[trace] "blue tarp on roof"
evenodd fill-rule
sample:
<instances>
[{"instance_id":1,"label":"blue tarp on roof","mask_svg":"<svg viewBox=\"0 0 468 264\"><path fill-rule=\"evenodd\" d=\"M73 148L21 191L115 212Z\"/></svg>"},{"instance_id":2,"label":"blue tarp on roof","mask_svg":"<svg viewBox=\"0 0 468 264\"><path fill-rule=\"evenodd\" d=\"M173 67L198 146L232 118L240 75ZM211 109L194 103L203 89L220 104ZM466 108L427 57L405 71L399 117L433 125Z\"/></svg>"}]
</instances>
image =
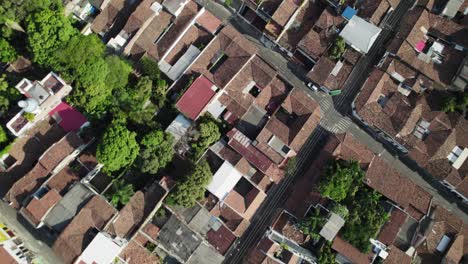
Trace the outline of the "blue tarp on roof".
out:
<instances>
[{"instance_id":1,"label":"blue tarp on roof","mask_svg":"<svg viewBox=\"0 0 468 264\"><path fill-rule=\"evenodd\" d=\"M355 14L356 16L357 10L352 8L348 6L347 6L343 12L342 15L345 19L350 20Z\"/></svg>"}]
</instances>

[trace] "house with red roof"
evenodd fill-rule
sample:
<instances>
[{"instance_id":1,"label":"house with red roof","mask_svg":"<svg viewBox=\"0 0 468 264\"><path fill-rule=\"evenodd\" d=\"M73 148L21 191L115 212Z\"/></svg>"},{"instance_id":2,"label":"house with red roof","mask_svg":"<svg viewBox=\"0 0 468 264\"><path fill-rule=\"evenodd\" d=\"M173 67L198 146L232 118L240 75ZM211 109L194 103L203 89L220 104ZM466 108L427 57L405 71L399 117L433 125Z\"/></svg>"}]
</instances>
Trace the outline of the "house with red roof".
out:
<instances>
[{"instance_id":1,"label":"house with red roof","mask_svg":"<svg viewBox=\"0 0 468 264\"><path fill-rule=\"evenodd\" d=\"M196 120L197 119L216 93L218 89L212 82L202 75L197 78L188 88L179 100L177 101L176 106L180 112L182 112L184 115L192 120Z\"/></svg>"}]
</instances>

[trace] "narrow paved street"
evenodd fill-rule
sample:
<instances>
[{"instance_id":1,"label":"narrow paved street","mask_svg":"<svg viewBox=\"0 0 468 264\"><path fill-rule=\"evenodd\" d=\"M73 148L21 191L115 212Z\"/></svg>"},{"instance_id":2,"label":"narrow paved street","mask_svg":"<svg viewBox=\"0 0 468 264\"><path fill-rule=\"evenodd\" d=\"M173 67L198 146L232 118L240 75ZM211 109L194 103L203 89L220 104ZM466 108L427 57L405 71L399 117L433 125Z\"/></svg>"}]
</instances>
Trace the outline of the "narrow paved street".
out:
<instances>
[{"instance_id":1,"label":"narrow paved street","mask_svg":"<svg viewBox=\"0 0 468 264\"><path fill-rule=\"evenodd\" d=\"M34 232L34 230L30 230L26 229L22 222L21 223L18 219L17 211L9 206L8 204L1 200L0 201L0 222L4 223L10 229L24 242L26 248L27 248L37 256L39 256L40 262L44 264L59 264L63 263L54 253L50 247L40 240L48 240L46 239L41 239L32 235L36 233L36 235L44 235L38 233L40 232Z\"/></svg>"}]
</instances>

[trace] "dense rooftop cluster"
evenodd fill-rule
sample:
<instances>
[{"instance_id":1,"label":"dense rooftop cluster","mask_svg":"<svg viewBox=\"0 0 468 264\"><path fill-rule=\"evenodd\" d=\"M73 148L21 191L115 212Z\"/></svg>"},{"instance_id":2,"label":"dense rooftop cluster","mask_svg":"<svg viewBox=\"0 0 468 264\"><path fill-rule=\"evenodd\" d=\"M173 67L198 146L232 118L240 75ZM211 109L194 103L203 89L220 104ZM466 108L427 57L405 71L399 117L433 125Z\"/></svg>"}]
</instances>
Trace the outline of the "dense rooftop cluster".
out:
<instances>
[{"instance_id":1,"label":"dense rooftop cluster","mask_svg":"<svg viewBox=\"0 0 468 264\"><path fill-rule=\"evenodd\" d=\"M468 2L460 0L429 1L393 0L236 0L214 1L176 0L105 0L31 1L30 5L8 0L0 12L0 62L3 70L0 79L0 148L0 196L18 215L19 222L37 235L62 262L79 264L208 263L249 263L465 263L468 259L468 229L465 211L468 200L468 97L466 91L468 76ZM41 252L30 253L2 223L0 233L0 263L34 263Z\"/></svg>"}]
</instances>

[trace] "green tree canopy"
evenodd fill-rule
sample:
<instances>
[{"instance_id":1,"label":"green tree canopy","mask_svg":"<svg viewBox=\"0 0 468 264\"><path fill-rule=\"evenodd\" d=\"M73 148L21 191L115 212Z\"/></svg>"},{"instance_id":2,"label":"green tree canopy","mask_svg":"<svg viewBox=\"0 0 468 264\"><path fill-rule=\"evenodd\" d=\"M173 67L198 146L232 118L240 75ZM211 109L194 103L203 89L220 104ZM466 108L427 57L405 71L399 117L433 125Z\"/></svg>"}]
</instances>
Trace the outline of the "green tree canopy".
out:
<instances>
[{"instance_id":1,"label":"green tree canopy","mask_svg":"<svg viewBox=\"0 0 468 264\"><path fill-rule=\"evenodd\" d=\"M343 238L364 253L370 252L371 248L370 238L375 238L382 225L388 220L388 215L380 203L381 195L365 186L361 186L363 187L356 193L355 197L347 199L346 203L350 210L349 215L345 224L341 231Z\"/></svg>"},{"instance_id":2,"label":"green tree canopy","mask_svg":"<svg viewBox=\"0 0 468 264\"><path fill-rule=\"evenodd\" d=\"M0 145L4 145L5 143L9 141L8 136L6 132L4 127L2 126L0 126Z\"/></svg>"},{"instance_id":3,"label":"green tree canopy","mask_svg":"<svg viewBox=\"0 0 468 264\"><path fill-rule=\"evenodd\" d=\"M6 74L0 75L0 116L4 114L8 111L9 108L11 103L21 98L21 96L17 89L10 87L6 79L6 75L4 75Z\"/></svg>"},{"instance_id":4,"label":"green tree canopy","mask_svg":"<svg viewBox=\"0 0 468 264\"><path fill-rule=\"evenodd\" d=\"M301 232L306 235L308 235L314 239L316 240L320 239L320 237L319 233L321 229L325 224L327 220L324 216L320 215L320 208L316 208L312 211L311 215L303 219L298 223L298 227Z\"/></svg>"},{"instance_id":5,"label":"green tree canopy","mask_svg":"<svg viewBox=\"0 0 468 264\"><path fill-rule=\"evenodd\" d=\"M192 147L194 151L194 158L197 159L201 157L201 156L206 150L210 146L221 138L221 134L218 126L215 122L208 119L202 119L198 126L199 135L197 139L192 143Z\"/></svg>"},{"instance_id":6,"label":"green tree canopy","mask_svg":"<svg viewBox=\"0 0 468 264\"><path fill-rule=\"evenodd\" d=\"M360 167L358 161L353 161L347 162L342 160L338 160L329 165L325 175L320 183L318 188L322 196L329 198L337 202L343 201L346 197L351 196L351 198L355 194L362 182L365 176L364 171Z\"/></svg>"},{"instance_id":7,"label":"green tree canopy","mask_svg":"<svg viewBox=\"0 0 468 264\"><path fill-rule=\"evenodd\" d=\"M446 112L447 113L459 112L464 113L468 107L468 93L466 92L464 93L454 93L450 95L445 96L444 100L442 104L442 111Z\"/></svg>"},{"instance_id":8,"label":"green tree canopy","mask_svg":"<svg viewBox=\"0 0 468 264\"><path fill-rule=\"evenodd\" d=\"M332 250L331 244L330 242L326 242L321 248L319 252L318 264L336 264L336 255Z\"/></svg>"},{"instance_id":9,"label":"green tree canopy","mask_svg":"<svg viewBox=\"0 0 468 264\"><path fill-rule=\"evenodd\" d=\"M160 72L159 67L157 62L147 57L144 57L140 59L139 64L140 64L143 75L148 76L152 81L156 81L160 79Z\"/></svg>"},{"instance_id":10,"label":"green tree canopy","mask_svg":"<svg viewBox=\"0 0 468 264\"><path fill-rule=\"evenodd\" d=\"M195 205L196 201L200 200L204 198L205 190L208 185L211 181L212 177L212 173L208 163L206 160L201 160L195 167L192 173L186 176L186 178L181 182L177 184L168 197L167 202L168 204L181 206L187 208L191 207Z\"/></svg>"},{"instance_id":11,"label":"green tree canopy","mask_svg":"<svg viewBox=\"0 0 468 264\"><path fill-rule=\"evenodd\" d=\"M103 58L105 50L105 47L101 40L94 34L88 35L77 34L71 37L69 41L63 42L60 48L53 53L52 65L56 71L60 71L74 81L77 77L75 71L78 69L85 67L88 60L94 60L98 58Z\"/></svg>"},{"instance_id":12,"label":"green tree canopy","mask_svg":"<svg viewBox=\"0 0 468 264\"><path fill-rule=\"evenodd\" d=\"M333 205L330 211L338 215L344 219L345 220L346 220L349 214L349 210L348 209L345 205L339 204L338 203Z\"/></svg>"},{"instance_id":13,"label":"green tree canopy","mask_svg":"<svg viewBox=\"0 0 468 264\"><path fill-rule=\"evenodd\" d=\"M16 51L7 39L0 37L0 62L4 63L8 63L12 62L16 60L18 55Z\"/></svg>"},{"instance_id":14,"label":"green tree canopy","mask_svg":"<svg viewBox=\"0 0 468 264\"><path fill-rule=\"evenodd\" d=\"M114 207L118 207L123 206L129 201L134 194L134 190L132 185L130 184L126 184L124 180L122 179L117 179L115 180L114 180L111 187L111 191L107 197L109 200L110 198L111 203Z\"/></svg>"},{"instance_id":15,"label":"green tree canopy","mask_svg":"<svg viewBox=\"0 0 468 264\"><path fill-rule=\"evenodd\" d=\"M62 14L62 11L54 11L47 9L31 14L26 20L26 29L28 36L28 41L29 47L33 55L33 58L36 63L44 65L48 65L52 62L51 60L53 52L55 51L70 39L74 35L78 32L73 28L69 19Z\"/></svg>"},{"instance_id":16,"label":"green tree canopy","mask_svg":"<svg viewBox=\"0 0 468 264\"><path fill-rule=\"evenodd\" d=\"M26 18L26 16L34 12L47 9L54 10L60 10L62 7L62 2L59 0L29 0L25 1L11 0L2 0L0 6L0 23L6 23L9 21L13 21L20 22Z\"/></svg>"},{"instance_id":17,"label":"green tree canopy","mask_svg":"<svg viewBox=\"0 0 468 264\"><path fill-rule=\"evenodd\" d=\"M136 140L136 133L129 131L122 123L114 121L106 130L97 149L96 156L100 163L104 164L104 171L109 172L113 172L132 164L138 155L139 150L139 146Z\"/></svg>"},{"instance_id":18,"label":"green tree canopy","mask_svg":"<svg viewBox=\"0 0 468 264\"><path fill-rule=\"evenodd\" d=\"M330 53L329 53L331 58L337 60L341 58L346 49L346 44L343 38L341 37L337 37L334 44L333 45L330 49Z\"/></svg>"},{"instance_id":19,"label":"green tree canopy","mask_svg":"<svg viewBox=\"0 0 468 264\"><path fill-rule=\"evenodd\" d=\"M106 78L107 86L114 90L115 89L121 89L126 87L128 83L130 73L132 72L132 66L125 60L115 55L111 55L104 58L107 64L109 69L109 73Z\"/></svg>"},{"instance_id":20,"label":"green tree canopy","mask_svg":"<svg viewBox=\"0 0 468 264\"><path fill-rule=\"evenodd\" d=\"M156 174L160 169L165 167L172 159L174 155L173 143L173 139L172 135L163 131L158 130L148 134L144 136L140 143L141 147L140 155L137 160L137 165L143 173Z\"/></svg>"}]
</instances>

